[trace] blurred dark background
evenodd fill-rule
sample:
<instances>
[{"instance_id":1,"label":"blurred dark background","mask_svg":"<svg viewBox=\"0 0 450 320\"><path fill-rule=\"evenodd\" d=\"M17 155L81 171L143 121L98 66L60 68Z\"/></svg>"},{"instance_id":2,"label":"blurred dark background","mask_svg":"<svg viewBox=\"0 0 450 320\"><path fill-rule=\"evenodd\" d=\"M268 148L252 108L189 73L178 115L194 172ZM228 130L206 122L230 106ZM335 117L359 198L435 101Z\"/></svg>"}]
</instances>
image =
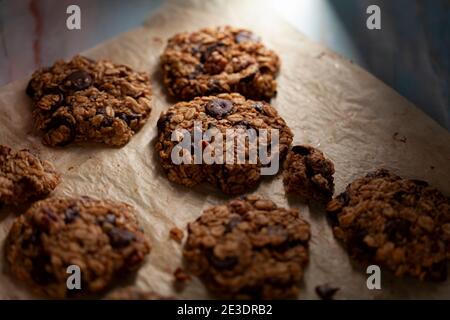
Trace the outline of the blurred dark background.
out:
<instances>
[{"instance_id":1,"label":"blurred dark background","mask_svg":"<svg viewBox=\"0 0 450 320\"><path fill-rule=\"evenodd\" d=\"M414 103L443 126L450 130L450 106L449 102L450 80L450 0L261 0L253 0L256 5L268 5L298 29L314 40L320 42L365 68ZM76 53L139 25L156 9L164 4L164 0L18 0L0 0L0 86L24 77L38 67L51 64L58 58L68 58ZM80 5L82 24L81 30L66 30L66 8L71 4ZM369 30L365 27L367 17L366 10L368 6L375 4L381 8L381 30Z\"/></svg>"}]
</instances>

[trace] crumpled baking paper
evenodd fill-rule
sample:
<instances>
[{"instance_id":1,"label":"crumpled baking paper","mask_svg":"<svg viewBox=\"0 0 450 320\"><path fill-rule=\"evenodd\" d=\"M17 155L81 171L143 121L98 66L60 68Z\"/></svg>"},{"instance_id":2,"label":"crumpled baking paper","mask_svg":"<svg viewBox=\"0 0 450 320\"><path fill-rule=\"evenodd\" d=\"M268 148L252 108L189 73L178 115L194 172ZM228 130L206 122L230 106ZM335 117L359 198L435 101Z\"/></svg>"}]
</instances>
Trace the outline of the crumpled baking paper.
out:
<instances>
[{"instance_id":1,"label":"crumpled baking paper","mask_svg":"<svg viewBox=\"0 0 450 320\"><path fill-rule=\"evenodd\" d=\"M176 242L169 239L169 230L175 226L185 229L188 222L196 219L204 208L226 201L227 197L212 187L206 185L188 189L169 182L159 166L153 147L157 133L156 122L161 112L175 102L162 87L159 57L169 36L182 31L193 31L202 27L227 24L249 28L262 37L265 44L277 51L283 63L278 78L278 95L272 102L294 132L294 143L308 143L320 148L335 164L336 193L340 192L354 179L376 168L386 167L405 177L426 180L446 194L450 196L450 134L404 98L370 74L335 53L311 41L265 7L263 3L239 0L227 1L195 1L168 1L140 27L123 34L84 53L93 58L107 58L151 74L154 93L152 114L147 123L124 148L115 148L86 144L61 148L49 148L41 144L40 137L32 130L31 101L24 93L28 78L12 83L0 89L0 142L17 148L29 148L52 162L62 174L62 182L52 194L70 196L87 195L124 201L135 206L140 223L151 241L153 249L147 260L130 284L165 295L188 299L201 299L212 298L198 279L194 279L183 291L175 291L173 284L173 271L181 265L182 247ZM450 298L450 280L443 283L430 283L407 279L396 279L387 272L382 272L382 290L369 290L366 285L367 273L351 262L340 244L333 238L331 229L326 220L323 208L303 204L294 199L285 197L280 175L265 178L256 192L275 201L280 206L298 207L305 218L311 223L310 262L302 282L300 299L316 299L315 286L326 283L341 288L335 297L343 299L402 298ZM3 245L1 251L0 295L2 299L33 298L25 287L15 281L5 272ZM0 243L3 243L14 218L27 208L3 207L0 212Z\"/></svg>"}]
</instances>

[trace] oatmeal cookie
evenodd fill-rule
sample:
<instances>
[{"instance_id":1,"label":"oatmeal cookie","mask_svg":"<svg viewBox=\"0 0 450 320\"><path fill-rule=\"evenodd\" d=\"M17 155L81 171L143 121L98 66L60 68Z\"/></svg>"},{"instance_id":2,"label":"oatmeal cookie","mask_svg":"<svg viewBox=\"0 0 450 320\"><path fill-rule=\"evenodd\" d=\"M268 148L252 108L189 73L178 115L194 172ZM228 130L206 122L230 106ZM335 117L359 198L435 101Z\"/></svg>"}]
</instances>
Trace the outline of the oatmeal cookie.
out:
<instances>
[{"instance_id":1,"label":"oatmeal cookie","mask_svg":"<svg viewBox=\"0 0 450 320\"><path fill-rule=\"evenodd\" d=\"M60 176L51 163L40 159L29 151L25 149L15 152L9 147L4 145L0 145L0 204L19 204L31 199L41 198L49 194L60 182Z\"/></svg>"},{"instance_id":2,"label":"oatmeal cookie","mask_svg":"<svg viewBox=\"0 0 450 320\"><path fill-rule=\"evenodd\" d=\"M334 166L332 162L324 157L323 153L319 150L310 146L304 145L295 145L288 153L284 164L283 183L287 194L295 194L306 200L314 200L320 202L328 202L332 197L334 190Z\"/></svg>"},{"instance_id":3,"label":"oatmeal cookie","mask_svg":"<svg viewBox=\"0 0 450 320\"><path fill-rule=\"evenodd\" d=\"M67 62L59 60L52 67L40 69L33 74L26 91L33 100L33 116L36 128L43 133L43 143L52 146L63 146L72 142L87 141L103 143L112 146L124 146L131 138L146 122L151 111L151 87L148 74L137 72L126 66L115 64L107 60L96 61L80 56L76 56L71 60Z\"/></svg>"},{"instance_id":4,"label":"oatmeal cookie","mask_svg":"<svg viewBox=\"0 0 450 320\"><path fill-rule=\"evenodd\" d=\"M267 152L272 159L283 159L292 141L293 134L285 122L278 114L276 110L266 102L258 102L247 100L239 94L219 94L218 96L198 97L188 102L179 102L163 113L158 121L158 138L155 148L169 180L175 183L191 187L206 180L220 188L226 194L239 194L247 191L258 184L261 174L261 168L270 164L261 162L260 154L255 144L246 142L244 148L246 160L238 163L237 153L239 143L235 139L234 150L228 145L228 149L234 157L232 163L226 162L227 146L225 142L227 130L234 132L243 132L253 136L253 140L262 146L265 138L268 145ZM178 135L182 130L186 130L193 138L196 132L201 135L209 131L220 133L223 138L222 152L222 164L220 161L208 162L203 159L201 164L194 164L194 157L196 150L200 152L200 157L203 152L207 153L211 149L215 150L214 156L220 158L220 142L212 139L204 139L192 143L192 147L183 151L190 161L177 164L172 159L172 150L179 144L178 140L172 142L172 134ZM279 140L279 148L270 149L270 142L272 142L272 129L278 130ZM268 134L260 133L259 129L266 129ZM196 129L195 122L200 123Z\"/></svg>"},{"instance_id":5,"label":"oatmeal cookie","mask_svg":"<svg viewBox=\"0 0 450 320\"><path fill-rule=\"evenodd\" d=\"M328 214L333 224L334 235L345 244L351 256L365 266L369 264L376 264L390 270L397 276L409 276L427 280L444 281L447 276L447 263L450 256L450 199L423 181L403 179L387 170L381 169L355 181L348 185L345 191L331 201L327 207Z\"/></svg>"},{"instance_id":6,"label":"oatmeal cookie","mask_svg":"<svg viewBox=\"0 0 450 320\"><path fill-rule=\"evenodd\" d=\"M150 251L150 245L137 223L132 207L124 203L107 200L97 200L87 197L78 198L51 198L37 202L24 214L16 219L8 235L5 249L6 257L10 271L15 277L28 285L37 293L56 298L87 296L94 293L100 292L110 286L117 277L124 276L136 270ZM81 290L67 290L66 283L68 275L67 268L72 265L79 266L81 273Z\"/></svg>"},{"instance_id":7,"label":"oatmeal cookie","mask_svg":"<svg viewBox=\"0 0 450 320\"><path fill-rule=\"evenodd\" d=\"M183 100L189 100L197 96L214 95L220 93L238 92L250 99L261 100L270 100L276 93L276 83L275 79L280 67L280 60L275 52L266 48L260 41L259 37L248 30L224 26L226 27L207 28L191 33L180 33L169 39L165 50L161 57L164 84L172 95Z\"/></svg>"},{"instance_id":8,"label":"oatmeal cookie","mask_svg":"<svg viewBox=\"0 0 450 320\"><path fill-rule=\"evenodd\" d=\"M308 242L310 238L310 226L300 215L297 209L286 209L278 207L271 201L254 195L233 200L225 204L206 209L198 219L188 225L188 238L183 251L186 265L188 271L201 278L208 289L219 296L229 298L275 299L296 297L299 291L299 283L303 275L304 269L309 259Z\"/></svg>"},{"instance_id":9,"label":"oatmeal cookie","mask_svg":"<svg viewBox=\"0 0 450 320\"><path fill-rule=\"evenodd\" d=\"M144 291L136 287L124 287L126 288L117 289L107 295L104 299L107 300L171 300L174 298L165 297L151 291Z\"/></svg>"}]
</instances>

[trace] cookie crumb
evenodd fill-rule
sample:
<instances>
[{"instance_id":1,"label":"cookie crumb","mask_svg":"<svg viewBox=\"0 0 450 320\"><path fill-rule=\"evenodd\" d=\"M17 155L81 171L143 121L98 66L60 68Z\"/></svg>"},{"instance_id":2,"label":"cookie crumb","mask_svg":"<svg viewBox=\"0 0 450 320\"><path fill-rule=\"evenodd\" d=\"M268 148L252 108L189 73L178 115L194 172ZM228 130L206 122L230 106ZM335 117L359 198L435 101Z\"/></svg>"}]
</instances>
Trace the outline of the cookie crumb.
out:
<instances>
[{"instance_id":1,"label":"cookie crumb","mask_svg":"<svg viewBox=\"0 0 450 320\"><path fill-rule=\"evenodd\" d=\"M171 239L176 241L180 243L181 243L182 240L184 236L184 233L181 229L177 227L173 227L170 231L170 237Z\"/></svg>"},{"instance_id":2,"label":"cookie crumb","mask_svg":"<svg viewBox=\"0 0 450 320\"><path fill-rule=\"evenodd\" d=\"M174 272L175 281L179 283L185 283L191 280L192 279L190 275L185 272L185 270L180 267L178 267Z\"/></svg>"},{"instance_id":3,"label":"cookie crumb","mask_svg":"<svg viewBox=\"0 0 450 320\"><path fill-rule=\"evenodd\" d=\"M153 42L160 44L164 43L163 42L163 39L159 37L156 36L152 38Z\"/></svg>"},{"instance_id":4,"label":"cookie crumb","mask_svg":"<svg viewBox=\"0 0 450 320\"><path fill-rule=\"evenodd\" d=\"M328 284L324 284L322 285L316 286L315 289L316 294L323 300L332 300L334 295L341 289L337 287L332 287Z\"/></svg>"},{"instance_id":5,"label":"cookie crumb","mask_svg":"<svg viewBox=\"0 0 450 320\"><path fill-rule=\"evenodd\" d=\"M60 175L56 170L52 163L41 159L32 152L27 149L15 150L8 146L0 144L0 202L5 204L16 205L24 203L29 200L36 200L44 197L51 193L61 181Z\"/></svg>"}]
</instances>

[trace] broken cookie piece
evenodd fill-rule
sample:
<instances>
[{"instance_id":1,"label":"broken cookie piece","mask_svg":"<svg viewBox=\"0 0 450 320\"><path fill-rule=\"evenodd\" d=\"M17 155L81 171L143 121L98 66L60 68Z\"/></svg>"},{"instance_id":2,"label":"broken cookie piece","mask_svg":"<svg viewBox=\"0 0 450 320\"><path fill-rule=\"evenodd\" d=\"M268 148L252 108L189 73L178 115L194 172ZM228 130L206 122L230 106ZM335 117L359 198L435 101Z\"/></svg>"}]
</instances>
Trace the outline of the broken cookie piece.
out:
<instances>
[{"instance_id":1,"label":"broken cookie piece","mask_svg":"<svg viewBox=\"0 0 450 320\"><path fill-rule=\"evenodd\" d=\"M16 152L9 147L4 145L0 145L0 203L17 205L31 199L37 198L41 198L49 194L60 182L60 176L50 162L42 160L28 150L24 149Z\"/></svg>"},{"instance_id":2,"label":"broken cookie piece","mask_svg":"<svg viewBox=\"0 0 450 320\"><path fill-rule=\"evenodd\" d=\"M174 227L170 229L169 235L171 239L180 243L182 242L184 235L184 234L183 230L182 230L177 227Z\"/></svg>"},{"instance_id":3,"label":"broken cookie piece","mask_svg":"<svg viewBox=\"0 0 450 320\"><path fill-rule=\"evenodd\" d=\"M288 153L284 165L283 181L286 193L298 195L305 200L313 200L319 202L328 202L332 197L334 190L334 165L329 159L325 158L324 154L319 150L311 146L305 145L295 145Z\"/></svg>"}]
</instances>

